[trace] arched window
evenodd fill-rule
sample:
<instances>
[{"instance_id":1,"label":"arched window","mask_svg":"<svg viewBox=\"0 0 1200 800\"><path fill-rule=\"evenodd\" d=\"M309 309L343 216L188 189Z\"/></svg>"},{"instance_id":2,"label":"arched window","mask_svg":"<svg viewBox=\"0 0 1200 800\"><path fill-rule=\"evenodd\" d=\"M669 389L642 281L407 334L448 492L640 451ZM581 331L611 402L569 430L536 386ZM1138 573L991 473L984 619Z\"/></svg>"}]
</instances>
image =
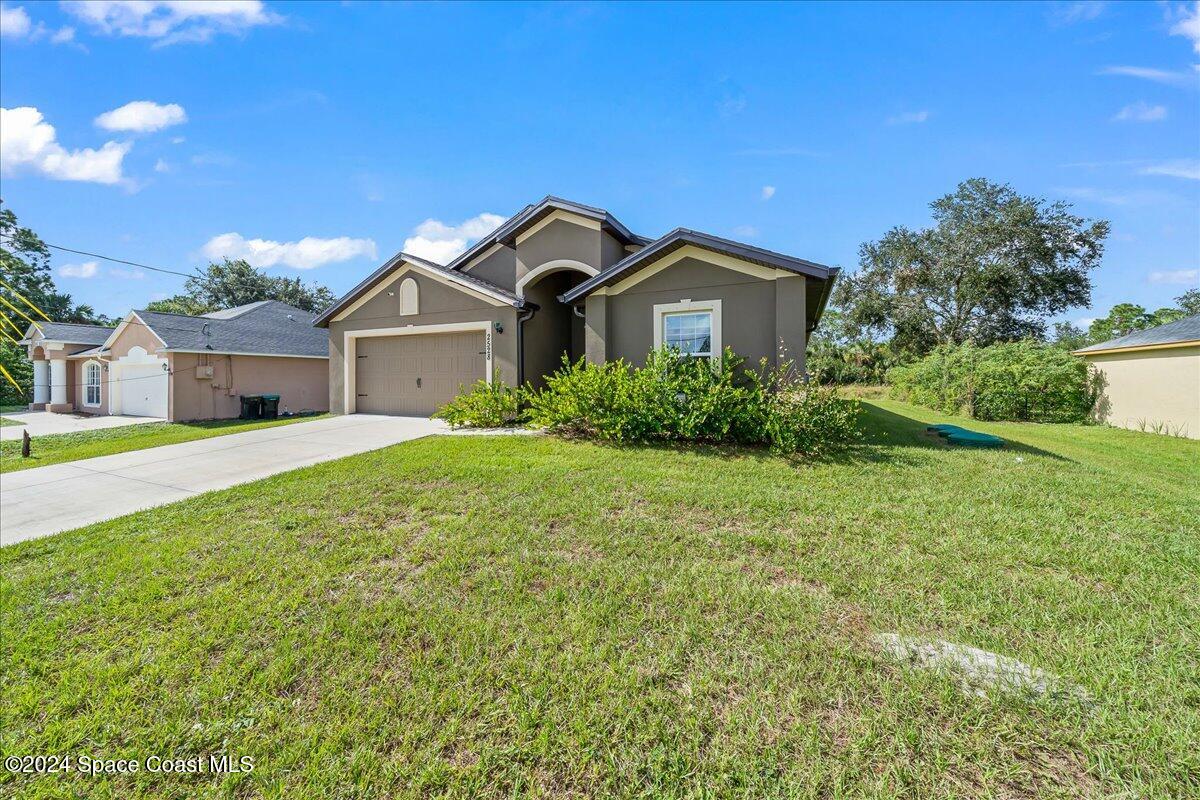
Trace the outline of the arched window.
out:
<instances>
[{"instance_id":1,"label":"arched window","mask_svg":"<svg viewBox=\"0 0 1200 800\"><path fill-rule=\"evenodd\" d=\"M400 288L400 315L415 315L419 313L419 294L417 282L412 278L407 278L402 281Z\"/></svg>"},{"instance_id":2,"label":"arched window","mask_svg":"<svg viewBox=\"0 0 1200 800\"><path fill-rule=\"evenodd\" d=\"M85 364L84 369L85 373L84 387L85 391L84 400L84 406L98 407L101 403L101 393L102 369L100 364L94 361L90 361Z\"/></svg>"}]
</instances>

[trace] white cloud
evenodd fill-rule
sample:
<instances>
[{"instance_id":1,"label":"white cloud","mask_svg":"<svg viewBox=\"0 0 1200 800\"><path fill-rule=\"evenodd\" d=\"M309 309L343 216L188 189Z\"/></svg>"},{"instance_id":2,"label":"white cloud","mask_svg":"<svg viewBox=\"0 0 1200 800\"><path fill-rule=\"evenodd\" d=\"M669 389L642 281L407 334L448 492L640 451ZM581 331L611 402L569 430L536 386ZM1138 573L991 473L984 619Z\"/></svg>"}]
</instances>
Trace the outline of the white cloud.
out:
<instances>
[{"instance_id":1,"label":"white cloud","mask_svg":"<svg viewBox=\"0 0 1200 800\"><path fill-rule=\"evenodd\" d=\"M761 190L761 199L764 201L770 200L776 193L776 187L769 185L764 185Z\"/></svg>"},{"instance_id":2,"label":"white cloud","mask_svg":"<svg viewBox=\"0 0 1200 800\"><path fill-rule=\"evenodd\" d=\"M887 125L919 124L926 122L930 116L930 112L925 110L910 112L906 112L887 118Z\"/></svg>"},{"instance_id":3,"label":"white cloud","mask_svg":"<svg viewBox=\"0 0 1200 800\"><path fill-rule=\"evenodd\" d=\"M236 232L214 236L200 250L206 257L214 260L224 258L243 259L253 266L263 268L281 265L303 270L360 257L376 258L376 246L373 240L342 237L327 239L307 237L295 242L282 242L260 239L246 239Z\"/></svg>"},{"instance_id":4,"label":"white cloud","mask_svg":"<svg viewBox=\"0 0 1200 800\"><path fill-rule=\"evenodd\" d=\"M11 175L24 168L37 172L53 179L114 184L123 183L122 166L124 157L132 147L131 143L108 142L99 149L87 148L69 151L57 142L55 130L34 107L19 107L11 109L0 109L0 174Z\"/></svg>"},{"instance_id":5,"label":"white cloud","mask_svg":"<svg viewBox=\"0 0 1200 800\"><path fill-rule=\"evenodd\" d=\"M176 145L184 143L186 141L186 137L182 136L176 136L171 138L171 143Z\"/></svg>"},{"instance_id":6,"label":"white cloud","mask_svg":"<svg viewBox=\"0 0 1200 800\"><path fill-rule=\"evenodd\" d=\"M68 26L64 26L54 33L51 37L51 42L55 44L68 44L73 42L75 37L75 28Z\"/></svg>"},{"instance_id":7,"label":"white cloud","mask_svg":"<svg viewBox=\"0 0 1200 800\"><path fill-rule=\"evenodd\" d=\"M1180 16L1168 32L1172 35L1180 35L1190 39L1196 53L1200 55L1200 2L1196 2L1191 13L1188 13L1186 4L1180 10Z\"/></svg>"},{"instance_id":8,"label":"white cloud","mask_svg":"<svg viewBox=\"0 0 1200 800\"><path fill-rule=\"evenodd\" d=\"M122 279L140 280L145 278L145 271L138 269L129 270L115 267L109 269L108 272L111 276Z\"/></svg>"},{"instance_id":9,"label":"white cloud","mask_svg":"<svg viewBox=\"0 0 1200 800\"><path fill-rule=\"evenodd\" d=\"M1160 105L1150 105L1142 101L1138 102L1123 107L1113 118L1116 121L1150 122L1164 120L1167 116L1167 107Z\"/></svg>"},{"instance_id":10,"label":"white cloud","mask_svg":"<svg viewBox=\"0 0 1200 800\"><path fill-rule=\"evenodd\" d=\"M497 228L504 222L505 218L495 214L484 212L457 225L448 225L438 220L427 219L415 228L414 235L405 240L402 251L441 264L446 264L467 250L469 246Z\"/></svg>"},{"instance_id":11,"label":"white cloud","mask_svg":"<svg viewBox=\"0 0 1200 800\"><path fill-rule=\"evenodd\" d=\"M1092 323L1096 321L1097 318L1093 317L1083 317L1076 320L1075 324L1082 328L1086 330L1090 327Z\"/></svg>"},{"instance_id":12,"label":"white cloud","mask_svg":"<svg viewBox=\"0 0 1200 800\"><path fill-rule=\"evenodd\" d=\"M91 278L97 275L99 270L99 264L95 261L90 261L77 264L69 264L59 267L58 274L62 277L79 278L84 279Z\"/></svg>"},{"instance_id":13,"label":"white cloud","mask_svg":"<svg viewBox=\"0 0 1200 800\"><path fill-rule=\"evenodd\" d=\"M163 159L159 157L154 166L154 171L160 173L167 173L171 171L171 165Z\"/></svg>"},{"instance_id":14,"label":"white cloud","mask_svg":"<svg viewBox=\"0 0 1200 800\"><path fill-rule=\"evenodd\" d=\"M1154 68L1133 66L1111 66L1100 70L1098 74L1132 77L1168 85L1183 87L1191 87L1197 84L1196 74L1192 73L1171 71Z\"/></svg>"},{"instance_id":15,"label":"white cloud","mask_svg":"<svg viewBox=\"0 0 1200 800\"><path fill-rule=\"evenodd\" d=\"M128 103L116 109L104 113L95 118L94 123L100 128L111 131L152 132L183 123L187 121L186 113L182 106L173 103L161 105L151 101L140 100Z\"/></svg>"},{"instance_id":16,"label":"white cloud","mask_svg":"<svg viewBox=\"0 0 1200 800\"><path fill-rule=\"evenodd\" d=\"M1167 284L1177 284L1193 286L1200 285L1200 269L1181 269L1183 270L1161 271L1154 271L1150 273L1149 278L1152 283Z\"/></svg>"},{"instance_id":17,"label":"white cloud","mask_svg":"<svg viewBox=\"0 0 1200 800\"><path fill-rule=\"evenodd\" d=\"M752 225L741 225L734 228L733 231L734 235L739 237L748 239L757 237L759 234L759 229Z\"/></svg>"},{"instance_id":18,"label":"white cloud","mask_svg":"<svg viewBox=\"0 0 1200 800\"><path fill-rule=\"evenodd\" d=\"M267 9L260 0L71 0L63 3L64 9L100 34L150 38L155 40L155 47L184 42L205 42L220 34L240 35L253 27L280 23L283 18Z\"/></svg>"},{"instance_id":19,"label":"white cloud","mask_svg":"<svg viewBox=\"0 0 1200 800\"><path fill-rule=\"evenodd\" d=\"M1174 177L1192 180L1200 180L1200 159L1178 159L1149 165L1139 170L1139 174L1148 175L1158 175Z\"/></svg>"},{"instance_id":20,"label":"white cloud","mask_svg":"<svg viewBox=\"0 0 1200 800\"><path fill-rule=\"evenodd\" d=\"M26 37L33 29L33 24L28 14L23 7L12 7L0 4L0 36L17 39Z\"/></svg>"},{"instance_id":21,"label":"white cloud","mask_svg":"<svg viewBox=\"0 0 1200 800\"><path fill-rule=\"evenodd\" d=\"M1051 5L1050 20L1057 25L1069 25L1095 19L1103 13L1108 3L1103 0L1080 0L1076 2L1058 2Z\"/></svg>"}]
</instances>

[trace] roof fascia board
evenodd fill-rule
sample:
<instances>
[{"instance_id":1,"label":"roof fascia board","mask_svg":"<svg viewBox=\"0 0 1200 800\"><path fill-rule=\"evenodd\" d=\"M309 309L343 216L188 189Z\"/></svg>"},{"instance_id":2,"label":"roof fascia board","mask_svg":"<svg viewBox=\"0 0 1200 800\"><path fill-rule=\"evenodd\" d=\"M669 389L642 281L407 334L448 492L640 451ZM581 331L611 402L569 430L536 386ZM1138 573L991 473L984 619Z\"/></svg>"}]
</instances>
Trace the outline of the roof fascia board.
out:
<instances>
[{"instance_id":1,"label":"roof fascia board","mask_svg":"<svg viewBox=\"0 0 1200 800\"><path fill-rule=\"evenodd\" d=\"M175 348L170 348L158 351L162 353L171 353L217 355L229 355L283 358L318 359L328 360L329 355L317 355L270 353L223 350L202 350Z\"/></svg>"},{"instance_id":2,"label":"roof fascia board","mask_svg":"<svg viewBox=\"0 0 1200 800\"><path fill-rule=\"evenodd\" d=\"M796 273L765 267L706 250L692 245L686 245L660 259L649 266L637 271L613 285L606 288L606 294L613 295L622 293L686 258L694 258L716 266L752 276L764 280L775 280L782 274L789 277Z\"/></svg>"},{"instance_id":3,"label":"roof fascia board","mask_svg":"<svg viewBox=\"0 0 1200 800\"><path fill-rule=\"evenodd\" d=\"M1074 355L1085 357L1093 355L1104 355L1116 353L1124 353L1141 351L1195 347L1200 347L1200 339L1176 342L1148 344L1102 349L1085 349L1073 351Z\"/></svg>"},{"instance_id":4,"label":"roof fascia board","mask_svg":"<svg viewBox=\"0 0 1200 800\"><path fill-rule=\"evenodd\" d=\"M350 305L328 318L329 323L341 321L375 297L396 279L411 271L416 271L426 276L497 306L512 306L507 300L499 299L490 293L428 268L402 257L402 264L389 273L381 275L376 279L375 285L365 292ZM325 322L324 315L316 323Z\"/></svg>"},{"instance_id":5,"label":"roof fascia board","mask_svg":"<svg viewBox=\"0 0 1200 800\"><path fill-rule=\"evenodd\" d=\"M499 242L495 242L489 248L470 259L469 262L462 265L461 271L467 272L478 264L498 251L507 247Z\"/></svg>"},{"instance_id":6,"label":"roof fascia board","mask_svg":"<svg viewBox=\"0 0 1200 800\"><path fill-rule=\"evenodd\" d=\"M600 221L579 215L573 212L556 209L532 226L518 234L515 241L518 246L555 221L563 221L599 232L603 227Z\"/></svg>"},{"instance_id":7,"label":"roof fascia board","mask_svg":"<svg viewBox=\"0 0 1200 800\"><path fill-rule=\"evenodd\" d=\"M163 348L167 348L167 343L134 311L130 311L122 321L113 331L109 336L100 346L106 350L110 350L113 344L129 324L141 324L150 332Z\"/></svg>"}]
</instances>

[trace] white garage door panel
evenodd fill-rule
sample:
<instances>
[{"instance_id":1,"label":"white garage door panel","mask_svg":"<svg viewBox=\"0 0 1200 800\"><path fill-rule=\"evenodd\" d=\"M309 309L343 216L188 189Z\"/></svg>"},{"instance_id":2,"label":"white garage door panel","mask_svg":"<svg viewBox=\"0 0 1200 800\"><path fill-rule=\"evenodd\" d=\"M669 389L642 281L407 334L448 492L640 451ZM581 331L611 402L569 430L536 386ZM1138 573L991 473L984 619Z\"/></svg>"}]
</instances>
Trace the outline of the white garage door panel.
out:
<instances>
[{"instance_id":1,"label":"white garage door panel","mask_svg":"<svg viewBox=\"0 0 1200 800\"><path fill-rule=\"evenodd\" d=\"M133 416L161 417L165 419L168 415L168 375L160 364L137 364L123 366L117 371L120 382L121 406L120 413Z\"/></svg>"}]
</instances>

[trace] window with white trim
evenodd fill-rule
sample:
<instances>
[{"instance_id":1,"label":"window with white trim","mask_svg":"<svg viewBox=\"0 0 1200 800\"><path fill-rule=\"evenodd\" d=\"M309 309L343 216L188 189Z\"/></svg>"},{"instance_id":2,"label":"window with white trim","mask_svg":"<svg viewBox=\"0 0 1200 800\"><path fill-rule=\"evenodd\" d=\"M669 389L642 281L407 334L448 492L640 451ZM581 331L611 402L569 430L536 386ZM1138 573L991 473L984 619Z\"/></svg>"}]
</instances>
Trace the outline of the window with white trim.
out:
<instances>
[{"instance_id":1,"label":"window with white trim","mask_svg":"<svg viewBox=\"0 0 1200 800\"><path fill-rule=\"evenodd\" d=\"M662 336L664 346L678 350L684 355L708 357L712 356L712 313L708 311L696 311L694 312L677 312L664 314L662 318L663 331Z\"/></svg>"},{"instance_id":2,"label":"window with white trim","mask_svg":"<svg viewBox=\"0 0 1200 800\"><path fill-rule=\"evenodd\" d=\"M101 405L101 393L102 367L98 362L90 361L84 366L84 406L95 406Z\"/></svg>"},{"instance_id":3,"label":"window with white trim","mask_svg":"<svg viewBox=\"0 0 1200 800\"><path fill-rule=\"evenodd\" d=\"M673 348L687 356L709 358L722 354L721 317L721 300L699 301L684 300L678 303L654 305L654 349Z\"/></svg>"},{"instance_id":4,"label":"window with white trim","mask_svg":"<svg viewBox=\"0 0 1200 800\"><path fill-rule=\"evenodd\" d=\"M419 312L419 288L417 282L412 278L406 278L401 283L399 292L400 296L400 315L417 315Z\"/></svg>"}]
</instances>

